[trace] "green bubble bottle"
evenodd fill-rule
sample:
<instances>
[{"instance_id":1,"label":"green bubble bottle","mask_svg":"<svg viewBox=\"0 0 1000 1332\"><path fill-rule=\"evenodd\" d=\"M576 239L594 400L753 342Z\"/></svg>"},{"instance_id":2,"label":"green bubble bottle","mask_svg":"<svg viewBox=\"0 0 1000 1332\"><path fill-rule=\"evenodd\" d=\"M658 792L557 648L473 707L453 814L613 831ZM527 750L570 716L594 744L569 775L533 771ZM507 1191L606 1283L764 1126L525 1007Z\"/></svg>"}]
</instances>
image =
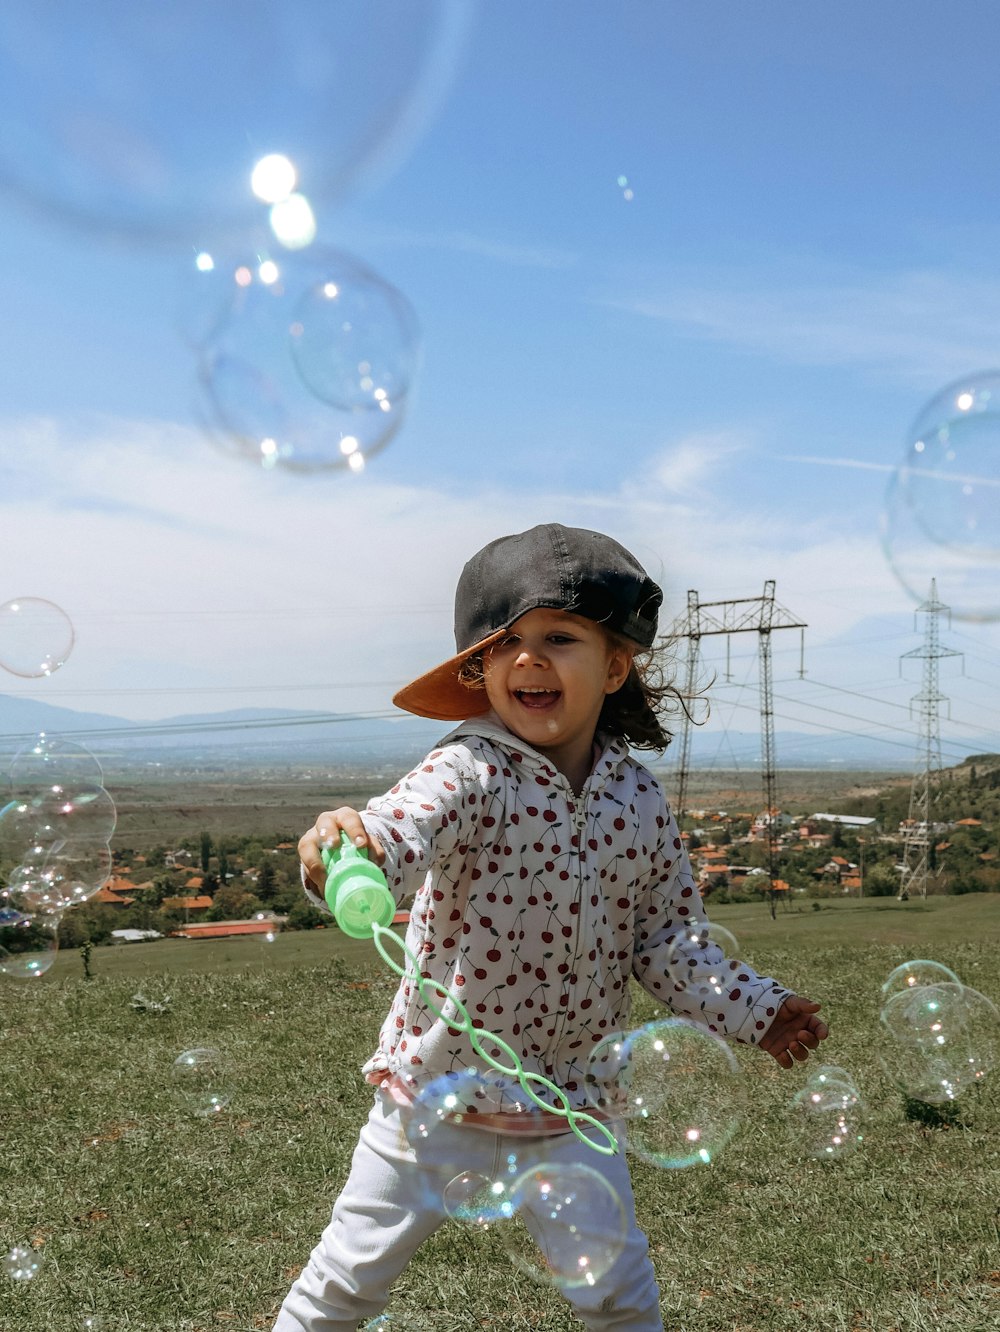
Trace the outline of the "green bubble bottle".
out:
<instances>
[{"instance_id":1,"label":"green bubble bottle","mask_svg":"<svg viewBox=\"0 0 1000 1332\"><path fill-rule=\"evenodd\" d=\"M370 862L366 851L355 846L345 832L341 832L340 846L321 849L323 862L328 871L325 887L325 899L341 930L351 938L372 938L376 926L386 927L391 924L395 911L395 902L382 871Z\"/></svg>"}]
</instances>

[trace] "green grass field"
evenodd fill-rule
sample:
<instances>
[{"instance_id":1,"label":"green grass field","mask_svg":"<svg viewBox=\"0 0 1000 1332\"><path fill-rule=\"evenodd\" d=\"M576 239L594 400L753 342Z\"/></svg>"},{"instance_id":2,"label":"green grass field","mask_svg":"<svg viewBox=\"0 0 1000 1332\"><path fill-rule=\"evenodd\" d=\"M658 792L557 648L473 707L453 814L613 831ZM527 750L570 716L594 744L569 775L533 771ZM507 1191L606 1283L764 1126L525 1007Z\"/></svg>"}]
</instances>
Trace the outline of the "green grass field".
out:
<instances>
[{"instance_id":1,"label":"green grass field","mask_svg":"<svg viewBox=\"0 0 1000 1332\"><path fill-rule=\"evenodd\" d=\"M0 977L0 1135L4 1144L0 1215L0 1251L25 1242L44 1249L44 1266L30 1283L0 1278L0 1332L77 1332L90 1311L102 1314L104 1331L199 1332L269 1328L282 1296L324 1226L371 1098L359 1075L392 991L393 978L368 943L350 943L332 929L278 937L277 941L166 942L94 951L88 981L77 953L62 956L44 980L22 982ZM748 961L822 1001L832 1030L823 1057L853 1071L870 1106L863 1148L837 1163L803 1159L791 1150L785 1107L806 1074L782 1072L762 1055L739 1050L752 1091L750 1110L737 1138L712 1166L669 1172L634 1164L639 1213L650 1237L667 1329L681 1332L761 1332L765 1329L873 1332L968 1332L1000 1328L1000 1069L946 1116L920 1116L889 1083L879 1063L879 985L897 963L922 955L949 964L966 983L1000 1000L1000 898L982 895L904 904L878 899L781 912L773 923L763 906L720 907L713 915L734 932ZM558 1294L513 1273L495 1230L482 1236L451 1222L420 1252L393 1296L398 1332L467 1332L474 1328L567 1332L576 1326ZM232 1067L232 1105L211 1119L192 1117L177 1101L170 1068L181 1050L209 1044L224 1050ZM131 1007L138 990L170 1003L162 1014ZM654 1006L639 993L636 1020L651 1018Z\"/></svg>"}]
</instances>

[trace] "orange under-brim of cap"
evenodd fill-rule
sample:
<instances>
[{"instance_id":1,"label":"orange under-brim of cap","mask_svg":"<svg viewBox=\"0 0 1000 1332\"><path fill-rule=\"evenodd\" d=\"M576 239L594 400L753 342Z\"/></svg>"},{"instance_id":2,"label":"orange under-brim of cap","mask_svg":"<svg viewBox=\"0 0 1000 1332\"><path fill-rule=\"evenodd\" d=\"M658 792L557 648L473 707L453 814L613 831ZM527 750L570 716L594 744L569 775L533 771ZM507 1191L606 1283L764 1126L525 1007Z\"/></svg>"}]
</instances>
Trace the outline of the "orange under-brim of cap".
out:
<instances>
[{"instance_id":1,"label":"orange under-brim of cap","mask_svg":"<svg viewBox=\"0 0 1000 1332\"><path fill-rule=\"evenodd\" d=\"M392 699L394 705L413 714L436 720L461 720L489 712L490 704L484 689L469 688L460 681L459 672L467 659L502 639L508 630L500 629L417 678L397 692Z\"/></svg>"}]
</instances>

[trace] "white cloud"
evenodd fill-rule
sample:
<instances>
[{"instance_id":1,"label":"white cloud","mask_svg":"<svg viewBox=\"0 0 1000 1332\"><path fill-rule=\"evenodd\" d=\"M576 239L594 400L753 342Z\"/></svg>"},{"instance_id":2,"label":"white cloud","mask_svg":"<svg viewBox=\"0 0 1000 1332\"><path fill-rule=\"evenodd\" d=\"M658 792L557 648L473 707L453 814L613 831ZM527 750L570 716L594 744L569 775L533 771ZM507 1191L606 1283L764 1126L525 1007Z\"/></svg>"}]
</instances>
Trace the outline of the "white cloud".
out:
<instances>
[{"instance_id":1,"label":"white cloud","mask_svg":"<svg viewBox=\"0 0 1000 1332\"><path fill-rule=\"evenodd\" d=\"M712 467L736 459L750 441L725 431L670 442L637 473L574 493L466 487L457 495L441 477L408 487L394 482L389 450L362 475L265 473L217 453L197 431L173 425L109 420L74 429L50 423L8 423L3 430L6 479L0 499L7 557L0 581L0 601L26 595L49 598L65 609L77 628L78 643L66 666L50 679L36 682L0 675L0 691L140 719L239 706L314 707L337 712L387 708L394 688L451 653L452 592L462 565L473 551L496 536L548 520L606 529L636 553L665 589L664 627L684 606L688 587L704 599L759 596L766 578L777 578L777 600L810 625L807 640L818 648L873 614L908 614L908 605L881 555L876 537L843 533L834 515L768 526L749 507L711 495Z\"/></svg>"}]
</instances>

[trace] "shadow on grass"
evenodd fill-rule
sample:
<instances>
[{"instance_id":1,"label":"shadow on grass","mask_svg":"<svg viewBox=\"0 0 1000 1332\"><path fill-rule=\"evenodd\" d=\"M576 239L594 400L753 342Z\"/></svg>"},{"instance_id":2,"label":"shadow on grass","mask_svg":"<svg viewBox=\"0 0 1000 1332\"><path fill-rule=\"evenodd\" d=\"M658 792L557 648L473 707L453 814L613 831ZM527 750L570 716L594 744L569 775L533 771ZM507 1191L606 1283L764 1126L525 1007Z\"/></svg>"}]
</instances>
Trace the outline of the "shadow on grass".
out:
<instances>
[{"instance_id":1,"label":"shadow on grass","mask_svg":"<svg viewBox=\"0 0 1000 1332\"><path fill-rule=\"evenodd\" d=\"M940 1129L963 1129L971 1127L971 1121L964 1117L962 1109L955 1103L940 1105L931 1104L909 1096L903 1096L903 1114L907 1120L919 1123L925 1127Z\"/></svg>"}]
</instances>

